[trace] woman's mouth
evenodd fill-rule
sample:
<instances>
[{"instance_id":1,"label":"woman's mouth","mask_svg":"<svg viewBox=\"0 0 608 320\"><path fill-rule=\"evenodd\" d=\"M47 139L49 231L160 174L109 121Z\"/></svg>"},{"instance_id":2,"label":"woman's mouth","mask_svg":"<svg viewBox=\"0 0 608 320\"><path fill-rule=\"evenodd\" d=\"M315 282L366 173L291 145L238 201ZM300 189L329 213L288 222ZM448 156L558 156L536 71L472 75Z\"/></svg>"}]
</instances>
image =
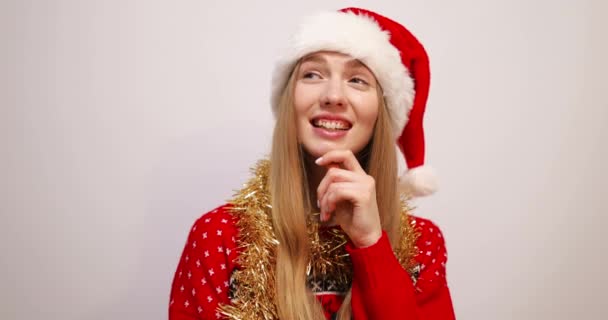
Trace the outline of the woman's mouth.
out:
<instances>
[{"instance_id":1,"label":"woman's mouth","mask_svg":"<svg viewBox=\"0 0 608 320\"><path fill-rule=\"evenodd\" d=\"M352 127L352 125L350 122L340 119L328 119L319 117L312 120L311 124L313 127L313 132L318 136L324 139L339 139L345 136Z\"/></svg>"},{"instance_id":2,"label":"woman's mouth","mask_svg":"<svg viewBox=\"0 0 608 320\"><path fill-rule=\"evenodd\" d=\"M325 129L331 131L345 131L350 129L352 125L349 122L341 120L316 119L313 119L311 122L314 127L319 128Z\"/></svg>"}]
</instances>

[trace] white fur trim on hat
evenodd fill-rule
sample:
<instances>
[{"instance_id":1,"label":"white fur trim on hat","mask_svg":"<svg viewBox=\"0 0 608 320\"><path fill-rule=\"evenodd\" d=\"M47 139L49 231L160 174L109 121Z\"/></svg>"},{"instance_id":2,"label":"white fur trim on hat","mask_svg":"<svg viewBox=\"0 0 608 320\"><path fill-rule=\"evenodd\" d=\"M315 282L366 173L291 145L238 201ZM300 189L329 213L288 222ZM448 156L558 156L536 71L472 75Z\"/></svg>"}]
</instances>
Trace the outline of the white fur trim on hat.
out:
<instances>
[{"instance_id":1,"label":"white fur trim on hat","mask_svg":"<svg viewBox=\"0 0 608 320\"><path fill-rule=\"evenodd\" d=\"M408 120L408 115L413 103L414 91L414 83L408 71L401 61L399 50L390 43L390 34L386 31L382 30L376 20L366 15L358 15L352 12L323 12L305 19L296 33L291 39L283 57L278 60L273 75L271 100L273 113L276 118L280 96L293 69L299 59L309 54L319 51L335 51L349 55L365 64L374 74L383 91L393 130L395 137L399 137Z\"/></svg>"},{"instance_id":2,"label":"white fur trim on hat","mask_svg":"<svg viewBox=\"0 0 608 320\"><path fill-rule=\"evenodd\" d=\"M429 166L420 166L406 171L399 179L400 188L402 192L408 193L415 197L420 197L432 194L438 189L438 180L434 169Z\"/></svg>"}]
</instances>

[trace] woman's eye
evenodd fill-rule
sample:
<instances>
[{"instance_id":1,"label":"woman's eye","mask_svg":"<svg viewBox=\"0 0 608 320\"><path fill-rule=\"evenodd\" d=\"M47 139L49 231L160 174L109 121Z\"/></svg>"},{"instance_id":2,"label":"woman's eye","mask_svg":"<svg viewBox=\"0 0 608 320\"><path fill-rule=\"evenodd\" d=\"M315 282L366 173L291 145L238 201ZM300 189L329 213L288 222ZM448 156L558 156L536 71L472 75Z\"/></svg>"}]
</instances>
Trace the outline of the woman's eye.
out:
<instances>
[{"instance_id":1,"label":"woman's eye","mask_svg":"<svg viewBox=\"0 0 608 320\"><path fill-rule=\"evenodd\" d=\"M321 77L316 73L312 72L311 72L307 72L303 74L303 78L306 79L316 79Z\"/></svg>"},{"instance_id":2,"label":"woman's eye","mask_svg":"<svg viewBox=\"0 0 608 320\"><path fill-rule=\"evenodd\" d=\"M364 80L363 79L358 77L354 77L349 81L357 84L362 84L367 85L368 83Z\"/></svg>"}]
</instances>

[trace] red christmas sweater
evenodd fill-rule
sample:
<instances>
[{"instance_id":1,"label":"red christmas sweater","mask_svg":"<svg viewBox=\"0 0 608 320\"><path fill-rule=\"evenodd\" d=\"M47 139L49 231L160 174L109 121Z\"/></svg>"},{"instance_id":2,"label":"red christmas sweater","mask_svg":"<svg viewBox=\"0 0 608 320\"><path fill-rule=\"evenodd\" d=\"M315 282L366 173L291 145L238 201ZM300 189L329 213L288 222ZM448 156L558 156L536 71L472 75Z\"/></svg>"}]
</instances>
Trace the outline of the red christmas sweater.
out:
<instances>
[{"instance_id":1,"label":"red christmas sweater","mask_svg":"<svg viewBox=\"0 0 608 320\"><path fill-rule=\"evenodd\" d=\"M352 314L354 320L399 319L455 319L451 300L446 280L446 269L447 255L443 237L438 227L428 220L417 217L411 217L420 235L416 244L419 251L416 257L419 273L413 278L399 263L392 250L385 232L376 244L365 248L346 247L353 265L352 294ZM200 217L192 227L186 243L173 280L169 308L169 320L219 319L223 318L217 311L218 304L229 304L230 278L233 270L237 267L235 260L239 253L237 247L238 230L235 224L235 219L229 211L229 205L224 205ZM320 290L312 290L323 306L327 319L331 319L340 307L343 297L343 293L332 290L331 285Z\"/></svg>"}]
</instances>

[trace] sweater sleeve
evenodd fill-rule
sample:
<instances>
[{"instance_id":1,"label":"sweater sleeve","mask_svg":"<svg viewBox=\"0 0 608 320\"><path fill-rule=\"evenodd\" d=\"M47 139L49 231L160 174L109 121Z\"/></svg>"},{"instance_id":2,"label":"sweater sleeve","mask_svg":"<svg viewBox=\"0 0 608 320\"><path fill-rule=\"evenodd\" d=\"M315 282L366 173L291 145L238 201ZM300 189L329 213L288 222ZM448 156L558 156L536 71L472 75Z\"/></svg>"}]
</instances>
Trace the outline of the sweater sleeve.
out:
<instances>
[{"instance_id":1,"label":"sweater sleeve","mask_svg":"<svg viewBox=\"0 0 608 320\"><path fill-rule=\"evenodd\" d=\"M445 268L447 257L443 237L437 226L428 220L413 218L420 235L417 241L418 254L416 258L420 271L417 282L414 284L409 274L399 263L394 254L385 232L376 244L365 248L355 248L351 245L347 246L353 265L352 303L353 319L357 320L378 319L411 319L424 320L431 319L448 320L455 319L450 295L445 276Z\"/></svg>"},{"instance_id":2,"label":"sweater sleeve","mask_svg":"<svg viewBox=\"0 0 608 320\"><path fill-rule=\"evenodd\" d=\"M227 206L222 206L204 215L195 222L191 229L176 270L173 280L170 298L169 315L169 320L192 320L196 319L207 320L220 318L217 308L220 303L224 304L229 302L229 292L231 271L235 268L234 261L237 255L236 248L236 229L233 218L227 211Z\"/></svg>"}]
</instances>

